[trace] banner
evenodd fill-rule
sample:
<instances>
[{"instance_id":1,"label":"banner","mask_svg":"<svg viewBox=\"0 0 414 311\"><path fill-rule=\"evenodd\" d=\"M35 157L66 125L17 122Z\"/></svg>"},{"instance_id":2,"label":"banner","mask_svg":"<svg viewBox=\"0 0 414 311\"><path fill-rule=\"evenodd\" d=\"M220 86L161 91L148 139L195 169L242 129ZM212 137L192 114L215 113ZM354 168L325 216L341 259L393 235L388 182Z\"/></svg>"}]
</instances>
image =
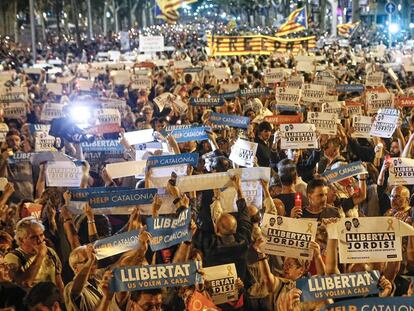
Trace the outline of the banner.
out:
<instances>
[{"instance_id":1,"label":"banner","mask_svg":"<svg viewBox=\"0 0 414 311\"><path fill-rule=\"evenodd\" d=\"M399 110L395 109L387 108L382 109L381 107L378 111L374 121L371 128L370 135L378 137L388 138L392 137L392 136L398 125L399 115L400 115Z\"/></svg>"},{"instance_id":2,"label":"banner","mask_svg":"<svg viewBox=\"0 0 414 311\"><path fill-rule=\"evenodd\" d=\"M264 87L259 87L257 88L247 88L239 90L239 96L244 97L259 97L264 95L268 95L270 92L270 88Z\"/></svg>"},{"instance_id":3,"label":"banner","mask_svg":"<svg viewBox=\"0 0 414 311\"><path fill-rule=\"evenodd\" d=\"M263 180L270 181L271 168L267 167L253 167L251 168L244 168L230 169L227 171L230 176L236 176L234 175L240 176L242 181L254 181Z\"/></svg>"},{"instance_id":4,"label":"banner","mask_svg":"<svg viewBox=\"0 0 414 311\"><path fill-rule=\"evenodd\" d=\"M145 170L147 163L147 161L143 160L139 161L129 161L107 164L106 166L106 170L108 174L112 179L117 178L132 176L145 174Z\"/></svg>"},{"instance_id":5,"label":"banner","mask_svg":"<svg viewBox=\"0 0 414 311\"><path fill-rule=\"evenodd\" d=\"M414 107L414 97L399 97L397 100L397 106L402 107Z\"/></svg>"},{"instance_id":6,"label":"banner","mask_svg":"<svg viewBox=\"0 0 414 311\"><path fill-rule=\"evenodd\" d=\"M372 125L372 117L368 116L362 116L354 115L352 119L352 125L353 131L351 135L354 138L370 138L370 133Z\"/></svg>"},{"instance_id":7,"label":"banner","mask_svg":"<svg viewBox=\"0 0 414 311\"><path fill-rule=\"evenodd\" d=\"M360 84L337 84L336 87L336 91L339 93L355 93L353 92L361 93L365 91L364 85Z\"/></svg>"},{"instance_id":8,"label":"banner","mask_svg":"<svg viewBox=\"0 0 414 311\"><path fill-rule=\"evenodd\" d=\"M123 206L127 206L145 204L152 204L153 198L157 193L157 189L149 189L127 190L123 191L119 191L115 193L93 193L88 195L88 201L92 208L101 208Z\"/></svg>"},{"instance_id":9,"label":"banner","mask_svg":"<svg viewBox=\"0 0 414 311\"><path fill-rule=\"evenodd\" d=\"M159 167L175 165L182 164L188 164L193 166L196 167L198 163L199 154L197 153L185 153L183 154L168 155L162 156L150 156L147 161L147 167L151 168L154 167Z\"/></svg>"},{"instance_id":10,"label":"banner","mask_svg":"<svg viewBox=\"0 0 414 311\"><path fill-rule=\"evenodd\" d=\"M291 51L296 52L302 49L311 49L316 47L316 40L315 36L304 37L292 39L285 39L274 37L258 35L248 36L218 36L214 35L208 37L209 56L222 56L245 55L253 54L258 55L270 55L276 52L280 52Z\"/></svg>"},{"instance_id":11,"label":"banner","mask_svg":"<svg viewBox=\"0 0 414 311\"><path fill-rule=\"evenodd\" d=\"M105 193L113 191L117 191L128 190L128 188L126 187L94 187L92 188L73 188L69 189L69 193L71 194L71 201L74 201L87 202L88 198L89 195L95 193Z\"/></svg>"},{"instance_id":12,"label":"banner","mask_svg":"<svg viewBox=\"0 0 414 311\"><path fill-rule=\"evenodd\" d=\"M9 157L8 162L12 164L22 162L28 162L32 156L36 155L36 153L31 153L33 152L28 153L22 152L18 151L20 152L15 152L12 157Z\"/></svg>"},{"instance_id":13,"label":"banner","mask_svg":"<svg viewBox=\"0 0 414 311\"><path fill-rule=\"evenodd\" d=\"M218 113L212 112L210 115L209 121L214 124L219 125L226 125L231 127L242 128L247 129L249 124L250 124L250 118L237 115L220 114Z\"/></svg>"},{"instance_id":14,"label":"banner","mask_svg":"<svg viewBox=\"0 0 414 311\"><path fill-rule=\"evenodd\" d=\"M296 288L300 289L302 293L300 297L301 301L315 301L340 298L345 297L355 297L371 295L380 293L378 284L381 275L379 271L373 270L375 271L351 273L344 273L328 276L319 276L308 278L301 278L296 281Z\"/></svg>"},{"instance_id":15,"label":"banner","mask_svg":"<svg viewBox=\"0 0 414 311\"><path fill-rule=\"evenodd\" d=\"M208 137L206 131L206 127L194 127L196 128L181 129L177 129L172 131L171 135L174 137L177 143L182 143L192 141L197 141L208 140Z\"/></svg>"},{"instance_id":16,"label":"banner","mask_svg":"<svg viewBox=\"0 0 414 311\"><path fill-rule=\"evenodd\" d=\"M82 151L85 152L98 152L102 151L109 152L122 152L124 151L124 147L120 144L118 140L96 140L91 143L85 142L81 142Z\"/></svg>"},{"instance_id":17,"label":"banner","mask_svg":"<svg viewBox=\"0 0 414 311\"><path fill-rule=\"evenodd\" d=\"M235 285L237 278L237 272L236 267L234 263L209 267L203 267L205 281L209 283L209 287L212 291L211 295L213 302L217 305L229 302L238 300L238 291Z\"/></svg>"},{"instance_id":18,"label":"banner","mask_svg":"<svg viewBox=\"0 0 414 311\"><path fill-rule=\"evenodd\" d=\"M285 73L283 68L267 68L264 73L264 83L267 84L271 84L283 82L284 80Z\"/></svg>"},{"instance_id":19,"label":"banner","mask_svg":"<svg viewBox=\"0 0 414 311\"><path fill-rule=\"evenodd\" d=\"M317 228L317 219L298 219L273 215L265 213L263 219L262 231L266 239L265 243L261 248L264 253L273 255L289 257L310 260L312 259L313 251L309 249L309 243L315 239Z\"/></svg>"},{"instance_id":20,"label":"banner","mask_svg":"<svg viewBox=\"0 0 414 311\"><path fill-rule=\"evenodd\" d=\"M147 231L151 234L150 245L151 249L153 252L167 248L185 241L191 241L190 221L191 221L191 209L186 209L180 213L177 217L166 216L162 216L154 218L152 217L148 218L146 222L147 226Z\"/></svg>"},{"instance_id":21,"label":"banner","mask_svg":"<svg viewBox=\"0 0 414 311\"><path fill-rule=\"evenodd\" d=\"M267 116L263 119L268 122L276 125L294 123L300 123L301 121L301 115L297 114L298 115L279 115Z\"/></svg>"},{"instance_id":22,"label":"banner","mask_svg":"<svg viewBox=\"0 0 414 311\"><path fill-rule=\"evenodd\" d=\"M172 130L182 129L186 129L198 127L198 125L196 124L182 124L178 125L168 125L159 132L164 136L166 136L172 133L174 131Z\"/></svg>"},{"instance_id":23,"label":"banner","mask_svg":"<svg viewBox=\"0 0 414 311\"><path fill-rule=\"evenodd\" d=\"M388 93L372 92L367 92L366 95L367 112L372 114L377 112L379 109L384 108L392 108L393 106L393 94Z\"/></svg>"},{"instance_id":24,"label":"banner","mask_svg":"<svg viewBox=\"0 0 414 311\"><path fill-rule=\"evenodd\" d=\"M139 230L132 230L134 231L123 232L125 233L116 234L107 238L101 239L94 242L93 245L97 259L99 260L115 255L123 253L130 250L137 249L139 245Z\"/></svg>"},{"instance_id":25,"label":"banner","mask_svg":"<svg viewBox=\"0 0 414 311\"><path fill-rule=\"evenodd\" d=\"M231 153L229 159L238 165L248 167L253 167L254 163L254 157L255 157L258 145L257 143L252 142L239 138L236 142L232 147Z\"/></svg>"},{"instance_id":26,"label":"banner","mask_svg":"<svg viewBox=\"0 0 414 311\"><path fill-rule=\"evenodd\" d=\"M318 142L315 131L315 125L311 124L301 123L294 124L287 124L280 127L281 133L281 149L311 149L318 148Z\"/></svg>"},{"instance_id":27,"label":"banner","mask_svg":"<svg viewBox=\"0 0 414 311\"><path fill-rule=\"evenodd\" d=\"M275 96L277 105L291 106L295 108L299 106L299 103L301 95L302 90L298 88L284 87L277 87L276 90L276 94Z\"/></svg>"},{"instance_id":28,"label":"banner","mask_svg":"<svg viewBox=\"0 0 414 311\"><path fill-rule=\"evenodd\" d=\"M337 131L337 118L336 114L332 113L320 112L310 112L308 115L307 121L310 123L315 125L316 130L320 132L322 134L332 135L336 135Z\"/></svg>"},{"instance_id":29,"label":"banner","mask_svg":"<svg viewBox=\"0 0 414 311\"><path fill-rule=\"evenodd\" d=\"M328 183L333 183L361 174L367 173L367 171L365 167L360 160L356 162L353 162L349 164L342 166L338 168L329 170L320 175L326 179Z\"/></svg>"},{"instance_id":30,"label":"banner","mask_svg":"<svg viewBox=\"0 0 414 311\"><path fill-rule=\"evenodd\" d=\"M164 37L162 36L140 36L139 39L139 50L140 52L149 53L153 53L160 52L164 51L165 47L164 46Z\"/></svg>"},{"instance_id":31,"label":"banner","mask_svg":"<svg viewBox=\"0 0 414 311\"><path fill-rule=\"evenodd\" d=\"M193 106L206 106L210 107L219 106L223 106L224 104L224 98L220 96L212 96L208 97L201 97L197 98L191 97L190 100L190 105Z\"/></svg>"},{"instance_id":32,"label":"banner","mask_svg":"<svg viewBox=\"0 0 414 311\"><path fill-rule=\"evenodd\" d=\"M147 265L143 266L129 266L113 269L113 277L109 285L110 291L115 292L135 291L169 287L185 286L189 286L202 282L201 276L197 272L200 267L200 262L191 261L186 263L174 264Z\"/></svg>"},{"instance_id":33,"label":"banner","mask_svg":"<svg viewBox=\"0 0 414 311\"><path fill-rule=\"evenodd\" d=\"M327 306L324 310L325 311L381 311L379 310L388 311L411 311L414 304L414 297L389 297L385 298L370 297L366 298L362 298L358 299L346 300L334 303Z\"/></svg>"},{"instance_id":34,"label":"banner","mask_svg":"<svg viewBox=\"0 0 414 311\"><path fill-rule=\"evenodd\" d=\"M324 102L324 100L326 93L326 86L322 85L314 84L304 84L302 87L302 93L301 100L305 102L316 103L320 103Z\"/></svg>"},{"instance_id":35,"label":"banner","mask_svg":"<svg viewBox=\"0 0 414 311\"><path fill-rule=\"evenodd\" d=\"M215 189L221 188L225 188L230 185L231 185L231 181L230 177L228 173L224 172L225 173L213 173L197 175L185 176L179 176L177 179L177 185L181 192L199 191Z\"/></svg>"},{"instance_id":36,"label":"banner","mask_svg":"<svg viewBox=\"0 0 414 311\"><path fill-rule=\"evenodd\" d=\"M74 163L70 161L60 161L58 162L48 162L46 166L46 185L49 187L79 187L82 179L83 173L82 166L80 165L78 166Z\"/></svg>"},{"instance_id":37,"label":"banner","mask_svg":"<svg viewBox=\"0 0 414 311\"><path fill-rule=\"evenodd\" d=\"M389 168L389 176L388 183L391 185L414 185L414 159L408 158L391 158L391 164Z\"/></svg>"},{"instance_id":38,"label":"banner","mask_svg":"<svg viewBox=\"0 0 414 311\"><path fill-rule=\"evenodd\" d=\"M400 221L393 217L362 217L360 218L341 218L339 222L335 224L336 233L339 240L339 255L340 263L359 263L382 262L393 262L402 260L401 237L407 234L407 229L413 231L412 227ZM335 233L331 234L332 238L336 238ZM408 231L408 235L413 235L413 233Z\"/></svg>"}]
</instances>

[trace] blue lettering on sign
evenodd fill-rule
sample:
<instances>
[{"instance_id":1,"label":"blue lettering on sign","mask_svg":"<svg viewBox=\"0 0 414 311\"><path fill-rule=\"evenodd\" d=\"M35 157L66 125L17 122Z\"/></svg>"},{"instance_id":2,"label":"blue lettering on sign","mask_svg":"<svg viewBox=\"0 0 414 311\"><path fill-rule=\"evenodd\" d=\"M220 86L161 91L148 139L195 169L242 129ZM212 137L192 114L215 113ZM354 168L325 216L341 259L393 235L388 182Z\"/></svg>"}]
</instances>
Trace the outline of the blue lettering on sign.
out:
<instances>
[{"instance_id":1,"label":"blue lettering on sign","mask_svg":"<svg viewBox=\"0 0 414 311\"><path fill-rule=\"evenodd\" d=\"M197 166L198 162L199 154L197 153L186 153L182 154L171 155L161 156L152 156L148 158L147 163L147 167L159 167L175 165L184 164L189 164L193 166Z\"/></svg>"},{"instance_id":2,"label":"blue lettering on sign","mask_svg":"<svg viewBox=\"0 0 414 311\"><path fill-rule=\"evenodd\" d=\"M414 311L414 297L398 297L376 298L369 297L369 298L354 299L342 301L329 305L321 310L326 311L338 311L336 310L345 311L377 311L381 310L404 311Z\"/></svg>"},{"instance_id":3,"label":"blue lettering on sign","mask_svg":"<svg viewBox=\"0 0 414 311\"><path fill-rule=\"evenodd\" d=\"M225 125L238 128L242 128L247 129L248 126L250 122L250 118L242 116L234 115L221 114L212 112L209 119L213 124L220 125Z\"/></svg>"},{"instance_id":4,"label":"blue lettering on sign","mask_svg":"<svg viewBox=\"0 0 414 311\"><path fill-rule=\"evenodd\" d=\"M95 241L94 245L93 245L99 259L101 259L118 254L128 251L128 250L137 249L139 245L139 230L133 230L123 233L114 235L107 238L102 239Z\"/></svg>"},{"instance_id":5,"label":"blue lettering on sign","mask_svg":"<svg viewBox=\"0 0 414 311\"><path fill-rule=\"evenodd\" d=\"M71 200L74 201L87 201L89 194L106 193L116 191L128 190L130 188L126 187L93 187L91 188L75 188L69 189L70 195L71 193Z\"/></svg>"},{"instance_id":6,"label":"blue lettering on sign","mask_svg":"<svg viewBox=\"0 0 414 311\"><path fill-rule=\"evenodd\" d=\"M88 201L92 208L103 208L108 207L127 206L143 204L152 204L153 198L157 193L157 189L153 188L148 189L129 190L105 193L94 193L88 195Z\"/></svg>"}]
</instances>

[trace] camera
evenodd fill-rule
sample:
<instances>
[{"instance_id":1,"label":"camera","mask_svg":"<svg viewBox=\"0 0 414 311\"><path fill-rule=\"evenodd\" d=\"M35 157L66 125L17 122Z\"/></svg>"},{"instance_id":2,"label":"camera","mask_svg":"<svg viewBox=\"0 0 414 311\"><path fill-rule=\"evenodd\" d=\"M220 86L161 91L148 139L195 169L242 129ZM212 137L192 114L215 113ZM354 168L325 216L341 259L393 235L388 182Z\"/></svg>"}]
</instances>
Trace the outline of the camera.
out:
<instances>
[{"instance_id":1,"label":"camera","mask_svg":"<svg viewBox=\"0 0 414 311\"><path fill-rule=\"evenodd\" d=\"M51 123L51 126L49 131L49 135L62 138L72 143L80 143L85 142L92 143L95 139L93 135L86 134L83 130L76 125L69 117L65 117L63 118L54 119Z\"/></svg>"}]
</instances>

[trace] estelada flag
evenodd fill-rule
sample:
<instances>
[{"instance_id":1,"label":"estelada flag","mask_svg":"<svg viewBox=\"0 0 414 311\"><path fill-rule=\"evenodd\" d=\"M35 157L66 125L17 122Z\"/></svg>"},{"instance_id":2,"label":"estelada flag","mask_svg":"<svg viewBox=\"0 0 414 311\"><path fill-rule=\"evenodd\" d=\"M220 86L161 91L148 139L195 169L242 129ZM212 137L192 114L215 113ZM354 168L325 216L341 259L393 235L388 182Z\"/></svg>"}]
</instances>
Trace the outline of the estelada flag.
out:
<instances>
[{"instance_id":1,"label":"estelada flag","mask_svg":"<svg viewBox=\"0 0 414 311\"><path fill-rule=\"evenodd\" d=\"M187 309L189 311L195 311L214 310L220 311L222 310L218 307L210 300L205 296L196 290L192 295L188 304Z\"/></svg>"}]
</instances>

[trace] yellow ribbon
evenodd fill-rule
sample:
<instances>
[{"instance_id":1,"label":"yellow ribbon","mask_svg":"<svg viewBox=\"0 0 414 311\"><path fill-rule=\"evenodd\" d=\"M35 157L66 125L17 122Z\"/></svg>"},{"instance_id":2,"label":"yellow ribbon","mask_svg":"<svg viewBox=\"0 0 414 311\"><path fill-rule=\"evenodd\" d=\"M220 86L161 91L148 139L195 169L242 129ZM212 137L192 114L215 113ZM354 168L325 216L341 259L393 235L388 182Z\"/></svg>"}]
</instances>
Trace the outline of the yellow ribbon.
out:
<instances>
[{"instance_id":1,"label":"yellow ribbon","mask_svg":"<svg viewBox=\"0 0 414 311\"><path fill-rule=\"evenodd\" d=\"M227 266L228 276L233 276L233 274L231 266Z\"/></svg>"},{"instance_id":2,"label":"yellow ribbon","mask_svg":"<svg viewBox=\"0 0 414 311\"><path fill-rule=\"evenodd\" d=\"M308 228L306 232L309 233L307 232L312 233L312 228L313 224L312 223L308 223Z\"/></svg>"},{"instance_id":3,"label":"yellow ribbon","mask_svg":"<svg viewBox=\"0 0 414 311\"><path fill-rule=\"evenodd\" d=\"M387 231L392 231L390 230L394 231L393 225L393 221L392 219L388 219L387 222L388 222L388 226Z\"/></svg>"}]
</instances>

